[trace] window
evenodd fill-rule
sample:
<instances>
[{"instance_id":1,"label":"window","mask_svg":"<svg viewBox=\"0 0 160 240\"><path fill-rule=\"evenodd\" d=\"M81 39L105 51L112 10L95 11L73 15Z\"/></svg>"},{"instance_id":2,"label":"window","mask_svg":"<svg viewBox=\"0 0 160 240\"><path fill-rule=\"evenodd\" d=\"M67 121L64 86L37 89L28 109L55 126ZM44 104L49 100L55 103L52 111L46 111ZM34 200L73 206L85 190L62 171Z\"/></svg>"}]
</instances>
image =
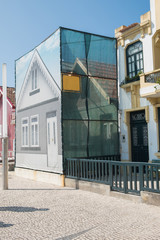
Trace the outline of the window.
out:
<instances>
[{"instance_id":1,"label":"window","mask_svg":"<svg viewBox=\"0 0 160 240\"><path fill-rule=\"evenodd\" d=\"M31 127L31 145L32 147L37 146L39 146L39 119L38 115L34 115L36 116L31 116L31 121L30 119Z\"/></svg>"},{"instance_id":2,"label":"window","mask_svg":"<svg viewBox=\"0 0 160 240\"><path fill-rule=\"evenodd\" d=\"M126 51L127 65L127 76L128 74L129 78L131 78L135 77L139 72L143 72L143 49L142 42L139 41L133 44L128 46Z\"/></svg>"},{"instance_id":3,"label":"window","mask_svg":"<svg viewBox=\"0 0 160 240\"><path fill-rule=\"evenodd\" d=\"M22 136L21 134L22 138L22 146L24 147L28 147L29 145L29 123L28 118L23 118L22 121Z\"/></svg>"},{"instance_id":4,"label":"window","mask_svg":"<svg viewBox=\"0 0 160 240\"><path fill-rule=\"evenodd\" d=\"M38 89L37 88L37 69L33 69L35 70L32 70L32 90Z\"/></svg>"}]
</instances>

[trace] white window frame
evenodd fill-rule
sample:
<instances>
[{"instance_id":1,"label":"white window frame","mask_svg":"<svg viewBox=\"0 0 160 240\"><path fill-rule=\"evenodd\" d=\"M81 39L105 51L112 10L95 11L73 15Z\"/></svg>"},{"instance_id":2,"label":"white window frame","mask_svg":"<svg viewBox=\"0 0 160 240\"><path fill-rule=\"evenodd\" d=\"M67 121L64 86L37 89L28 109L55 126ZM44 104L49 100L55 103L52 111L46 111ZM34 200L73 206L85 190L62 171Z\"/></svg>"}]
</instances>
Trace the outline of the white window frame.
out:
<instances>
[{"instance_id":1,"label":"white window frame","mask_svg":"<svg viewBox=\"0 0 160 240\"><path fill-rule=\"evenodd\" d=\"M34 115L30 117L30 137L31 147L39 147L39 115ZM32 143L32 126L34 126L34 143ZM37 139L38 143L36 145L35 142L36 137L35 132L36 134L35 128L36 124L37 126ZM32 122L33 117L34 118L37 118L37 122Z\"/></svg>"},{"instance_id":2,"label":"white window frame","mask_svg":"<svg viewBox=\"0 0 160 240\"><path fill-rule=\"evenodd\" d=\"M23 118L21 120L21 146L24 147L29 147L29 118L27 117ZM25 142L27 142L25 138L25 141L23 142L24 137L23 134L23 128L25 128L28 127L28 129L26 133L27 138L28 140L28 144ZM24 124L23 121L24 121L27 120L27 123Z\"/></svg>"},{"instance_id":3,"label":"white window frame","mask_svg":"<svg viewBox=\"0 0 160 240\"><path fill-rule=\"evenodd\" d=\"M38 72L37 68L33 68L35 69L32 69L31 76L31 81L32 79L31 84L32 84L31 87L31 91L36 91L34 90L38 89ZM36 79L35 77L36 74Z\"/></svg>"}]
</instances>

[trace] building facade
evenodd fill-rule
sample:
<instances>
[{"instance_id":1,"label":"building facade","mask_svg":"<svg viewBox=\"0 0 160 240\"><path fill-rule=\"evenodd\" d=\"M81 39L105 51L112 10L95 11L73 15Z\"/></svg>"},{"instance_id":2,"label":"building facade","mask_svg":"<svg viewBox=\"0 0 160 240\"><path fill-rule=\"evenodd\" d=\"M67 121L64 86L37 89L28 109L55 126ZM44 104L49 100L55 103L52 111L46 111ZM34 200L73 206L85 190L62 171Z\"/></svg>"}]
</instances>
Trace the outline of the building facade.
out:
<instances>
[{"instance_id":1,"label":"building facade","mask_svg":"<svg viewBox=\"0 0 160 240\"><path fill-rule=\"evenodd\" d=\"M118 49L117 48L118 62L119 95L119 111L120 133L120 141L121 157L122 161L147 162L160 158L160 84L159 86L160 80L160 0L150 0L150 11L140 17L140 23L134 23L127 27L123 25L115 30L115 35L117 39Z\"/></svg>"},{"instance_id":2,"label":"building facade","mask_svg":"<svg viewBox=\"0 0 160 240\"><path fill-rule=\"evenodd\" d=\"M34 49L16 61L16 164L16 168L25 168L45 171L63 174L65 170L65 158L70 157L84 157L115 155L119 155L118 122L118 103L117 90L116 39L96 35L63 28L59 29Z\"/></svg>"},{"instance_id":3,"label":"building facade","mask_svg":"<svg viewBox=\"0 0 160 240\"><path fill-rule=\"evenodd\" d=\"M8 160L10 161L14 161L15 157L15 88L9 87L7 87L7 110L8 134ZM3 126L3 90L0 86L0 137L2 137L3 133L2 124ZM2 159L2 141L0 141L0 162Z\"/></svg>"}]
</instances>

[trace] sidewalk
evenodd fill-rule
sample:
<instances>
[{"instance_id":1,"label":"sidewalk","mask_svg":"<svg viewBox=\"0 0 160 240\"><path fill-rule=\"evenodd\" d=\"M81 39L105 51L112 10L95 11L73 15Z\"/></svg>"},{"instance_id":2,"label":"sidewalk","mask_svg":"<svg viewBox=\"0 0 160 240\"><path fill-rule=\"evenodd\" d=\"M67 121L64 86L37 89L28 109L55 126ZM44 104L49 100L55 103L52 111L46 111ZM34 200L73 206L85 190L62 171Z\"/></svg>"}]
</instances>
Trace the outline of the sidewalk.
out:
<instances>
[{"instance_id":1,"label":"sidewalk","mask_svg":"<svg viewBox=\"0 0 160 240\"><path fill-rule=\"evenodd\" d=\"M100 240L145 240L156 240L160 239L160 207L153 206L105 196L93 193L67 188L62 188L49 184L37 182L14 176L14 172L9 172L9 190L4 191L0 189L0 240L10 240L15 239L17 240L26 239L30 240L35 239L50 239L54 240L67 239L69 240L74 239L87 240L91 239ZM0 172L0 183L2 187L2 177Z\"/></svg>"}]
</instances>

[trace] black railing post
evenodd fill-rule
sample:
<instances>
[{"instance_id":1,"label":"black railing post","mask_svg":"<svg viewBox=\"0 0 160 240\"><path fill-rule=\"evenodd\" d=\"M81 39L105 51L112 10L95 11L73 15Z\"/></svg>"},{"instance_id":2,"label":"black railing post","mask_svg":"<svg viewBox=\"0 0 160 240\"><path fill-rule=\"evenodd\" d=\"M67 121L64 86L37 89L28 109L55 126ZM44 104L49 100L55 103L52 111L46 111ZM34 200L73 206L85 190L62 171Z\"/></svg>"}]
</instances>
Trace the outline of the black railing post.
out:
<instances>
[{"instance_id":1,"label":"black railing post","mask_svg":"<svg viewBox=\"0 0 160 240\"><path fill-rule=\"evenodd\" d=\"M77 167L78 166L77 172L78 174L77 178L79 181L80 177L80 159L77 159L78 161Z\"/></svg>"},{"instance_id":2,"label":"black railing post","mask_svg":"<svg viewBox=\"0 0 160 240\"><path fill-rule=\"evenodd\" d=\"M109 182L111 189L113 185L113 177L112 168L112 164L109 160Z\"/></svg>"},{"instance_id":3,"label":"black railing post","mask_svg":"<svg viewBox=\"0 0 160 240\"><path fill-rule=\"evenodd\" d=\"M140 163L139 170L139 179L140 187L140 191L142 191L144 187L144 172L143 174L144 166L141 164Z\"/></svg>"},{"instance_id":4,"label":"black railing post","mask_svg":"<svg viewBox=\"0 0 160 240\"><path fill-rule=\"evenodd\" d=\"M124 174L124 193L127 193L128 184L127 177L127 166L124 162L123 168L124 172L123 170Z\"/></svg>"}]
</instances>

